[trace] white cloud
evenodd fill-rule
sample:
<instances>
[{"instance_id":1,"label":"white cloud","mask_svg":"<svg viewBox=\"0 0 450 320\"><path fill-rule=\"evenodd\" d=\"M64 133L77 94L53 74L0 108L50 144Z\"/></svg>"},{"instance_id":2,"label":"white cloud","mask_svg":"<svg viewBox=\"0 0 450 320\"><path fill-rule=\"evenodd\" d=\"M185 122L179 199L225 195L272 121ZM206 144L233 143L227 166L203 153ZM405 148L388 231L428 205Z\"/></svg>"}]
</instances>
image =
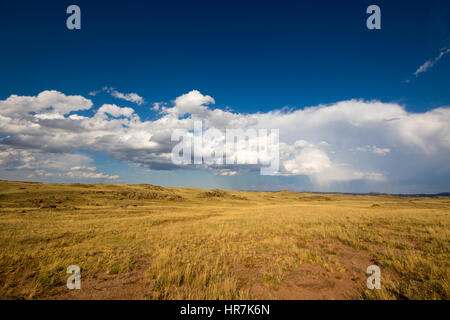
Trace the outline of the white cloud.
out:
<instances>
[{"instance_id":1,"label":"white cloud","mask_svg":"<svg viewBox=\"0 0 450 320\"><path fill-rule=\"evenodd\" d=\"M95 171L98 169L95 167L80 166L76 166L69 169L72 171L80 171L84 170L91 171Z\"/></svg>"},{"instance_id":2,"label":"white cloud","mask_svg":"<svg viewBox=\"0 0 450 320\"><path fill-rule=\"evenodd\" d=\"M96 114L96 116L103 117L107 114L117 118L118 117L125 116L123 117L130 118L134 113L134 109L125 107L118 107L117 105L107 104L103 104L98 110Z\"/></svg>"},{"instance_id":3,"label":"white cloud","mask_svg":"<svg viewBox=\"0 0 450 320\"><path fill-rule=\"evenodd\" d=\"M163 103L155 102L150 109L151 110L155 111L159 111L161 109L162 105L162 104Z\"/></svg>"},{"instance_id":4,"label":"white cloud","mask_svg":"<svg viewBox=\"0 0 450 320\"><path fill-rule=\"evenodd\" d=\"M440 53L435 58L428 60L423 64L414 72L414 76L417 77L422 73L424 73L428 71L431 68L440 60L447 54L450 53L450 48L445 48L440 51Z\"/></svg>"},{"instance_id":5,"label":"white cloud","mask_svg":"<svg viewBox=\"0 0 450 320\"><path fill-rule=\"evenodd\" d=\"M7 147L0 145L0 175L6 176L14 174L13 179L28 178L57 178L62 179L66 178L73 179L78 178L104 180L114 180L120 177L117 175L110 175L98 172L96 166L88 166L93 160L88 156L78 153L49 153L36 150L24 150Z\"/></svg>"},{"instance_id":6,"label":"white cloud","mask_svg":"<svg viewBox=\"0 0 450 320\"><path fill-rule=\"evenodd\" d=\"M94 179L102 179L115 180L119 178L119 176L117 175L111 175L100 173L87 172L79 171L70 171L68 172L67 172L66 176L70 178L75 178ZM64 175L60 173L59 177L64 177Z\"/></svg>"},{"instance_id":7,"label":"white cloud","mask_svg":"<svg viewBox=\"0 0 450 320\"><path fill-rule=\"evenodd\" d=\"M72 111L86 110L91 108L93 104L92 101L83 97L78 95L74 96L68 96L55 90L46 90L35 96L24 96L12 95L5 100L0 101L0 114L6 116L28 115L31 112L35 113L41 117L54 118L60 117L69 113Z\"/></svg>"},{"instance_id":8,"label":"white cloud","mask_svg":"<svg viewBox=\"0 0 450 320\"><path fill-rule=\"evenodd\" d=\"M237 171L233 171L228 169L218 169L220 170L216 170L215 175L220 176L234 176L238 174L238 172Z\"/></svg>"},{"instance_id":9,"label":"white cloud","mask_svg":"<svg viewBox=\"0 0 450 320\"><path fill-rule=\"evenodd\" d=\"M113 88L109 87L104 87L103 90L107 92L112 96L118 99L121 99L127 101L132 102L138 105L141 105L145 103L144 98L140 96L136 93L122 93Z\"/></svg>"},{"instance_id":10,"label":"white cloud","mask_svg":"<svg viewBox=\"0 0 450 320\"><path fill-rule=\"evenodd\" d=\"M164 108L164 111L170 114L177 116L182 116L186 114L189 114L198 116L202 116L208 109L207 105L216 103L213 98L207 95L206 96L202 94L197 90L193 90L188 93L176 98L174 102L174 106L171 108Z\"/></svg>"},{"instance_id":11,"label":"white cloud","mask_svg":"<svg viewBox=\"0 0 450 320\"><path fill-rule=\"evenodd\" d=\"M365 146L356 148L357 151L366 152L370 152L374 154L383 156L387 155L390 151L390 149L388 148L380 148L376 146L371 146L367 145Z\"/></svg>"},{"instance_id":12,"label":"white cloud","mask_svg":"<svg viewBox=\"0 0 450 320\"><path fill-rule=\"evenodd\" d=\"M289 160L284 161L284 167L289 174L298 175L309 175L309 176L321 174L327 169L331 167L331 162L329 158L326 153L321 150L317 149L313 147L305 147L295 154L294 158Z\"/></svg>"},{"instance_id":13,"label":"white cloud","mask_svg":"<svg viewBox=\"0 0 450 320\"><path fill-rule=\"evenodd\" d=\"M23 97L14 95L0 102L0 175L5 177L25 171L42 170L56 175L70 172L74 178L78 171L74 167L85 167L78 176L109 179L108 175L90 170L90 158L82 161L73 161L79 154L79 150L101 151L118 160L154 170L180 168L172 163L170 154L174 144L171 140L172 130L180 128L192 130L194 119L203 119L204 130L214 127L223 131L227 128L280 129L280 176L306 175L314 184L320 185L359 180L374 183L409 180L419 182L423 179L450 173L450 108L438 108L422 113L410 113L398 104L375 101L352 100L294 110L277 110L264 113L242 114L208 106L216 101L211 97L194 90L176 98L170 107L161 102L157 119L143 121L134 109L108 104L100 106L93 116L81 116L71 112L92 108L92 102L80 96L67 96L60 92L45 91L36 97ZM259 171L259 166L252 165L212 166L185 167L190 169L211 170L218 175L236 176L242 173ZM212 140L203 142L205 151L224 143ZM48 167L52 163L69 163L64 167ZM55 105L57 112L48 113ZM251 159L254 155L250 152L246 156ZM67 155L77 155L72 159ZM56 162L55 155L60 155ZM11 152L18 155L10 156Z\"/></svg>"}]
</instances>

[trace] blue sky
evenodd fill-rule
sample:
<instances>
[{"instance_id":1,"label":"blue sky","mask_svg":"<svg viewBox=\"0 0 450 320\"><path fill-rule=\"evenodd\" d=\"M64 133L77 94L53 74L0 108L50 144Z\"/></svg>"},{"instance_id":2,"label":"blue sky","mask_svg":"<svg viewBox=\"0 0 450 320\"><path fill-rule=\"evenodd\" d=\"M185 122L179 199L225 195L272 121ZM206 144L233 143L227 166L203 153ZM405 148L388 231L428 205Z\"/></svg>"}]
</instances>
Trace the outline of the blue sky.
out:
<instances>
[{"instance_id":1,"label":"blue sky","mask_svg":"<svg viewBox=\"0 0 450 320\"><path fill-rule=\"evenodd\" d=\"M4 1L0 3L0 37L2 44L0 55L0 101L5 101L12 95L35 96L46 90L54 90L67 96L80 95L92 101L92 107L78 111L78 115L92 117L103 103L133 108L142 121L154 121L164 116L151 108L155 102L165 102L169 107L174 99L195 90L215 100L208 107L249 115L287 108L292 112L309 106L330 105L353 99L400 105L408 115L425 114L437 108L450 106L450 55L445 54L434 64L415 76L415 72L428 61L432 61L450 46L450 4L446 1L249 1L157 1ZM367 153L380 148L390 149L389 155L373 160L370 167L358 167L357 171L384 174L387 178L382 181L360 178L340 179L324 182L308 174L295 174L273 177L261 177L258 173L245 171L234 176L219 176L210 171L189 168L155 171L151 164L131 160L108 149L98 150L90 147L69 151L92 158L91 164L106 175L121 177L114 182L145 182L164 185L236 189L286 189L324 191L436 192L450 190L450 169L442 164L448 161L446 128L435 134L444 140L424 153L435 152L407 168L403 175L395 175L402 169L391 165L416 156L413 150L400 148L395 152L400 142L376 146L370 137L349 149ZM68 30L65 25L67 8L71 3L81 7L81 30ZM366 29L366 8L372 4L380 5L382 30ZM135 93L144 99L144 105L114 97L104 87L112 88L121 93ZM335 151L324 151L332 163L347 163L346 157ZM9 149L34 152L34 147L4 140ZM0 178L23 178L10 163ZM70 178L47 176L29 178L47 181L66 181ZM404 145L428 143L423 136L409 141L401 140ZM439 123L448 124L446 114L436 116ZM286 136L286 141L293 142L305 138ZM0 134L2 139L12 133L4 129ZM51 154L69 152L52 148ZM374 132L365 131L359 134L368 135ZM434 139L431 133L426 139ZM338 133L346 131L344 126Z\"/></svg>"}]
</instances>

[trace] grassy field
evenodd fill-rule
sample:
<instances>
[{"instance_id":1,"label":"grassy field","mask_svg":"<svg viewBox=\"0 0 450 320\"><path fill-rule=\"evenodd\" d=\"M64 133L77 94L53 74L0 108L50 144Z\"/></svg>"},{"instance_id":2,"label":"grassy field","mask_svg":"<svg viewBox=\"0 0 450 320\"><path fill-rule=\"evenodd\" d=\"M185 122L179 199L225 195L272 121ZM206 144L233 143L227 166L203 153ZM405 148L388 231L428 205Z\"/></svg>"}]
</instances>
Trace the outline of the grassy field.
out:
<instances>
[{"instance_id":1,"label":"grassy field","mask_svg":"<svg viewBox=\"0 0 450 320\"><path fill-rule=\"evenodd\" d=\"M449 251L450 199L442 197L428 198L297 193L288 191L274 192L246 192L157 187L152 185L64 184L49 184L0 181L0 299L309 299L449 299L450 259ZM369 291L366 286L366 268L373 264L380 266L382 289ZM72 264L81 266L81 290L67 290L67 267Z\"/></svg>"}]
</instances>

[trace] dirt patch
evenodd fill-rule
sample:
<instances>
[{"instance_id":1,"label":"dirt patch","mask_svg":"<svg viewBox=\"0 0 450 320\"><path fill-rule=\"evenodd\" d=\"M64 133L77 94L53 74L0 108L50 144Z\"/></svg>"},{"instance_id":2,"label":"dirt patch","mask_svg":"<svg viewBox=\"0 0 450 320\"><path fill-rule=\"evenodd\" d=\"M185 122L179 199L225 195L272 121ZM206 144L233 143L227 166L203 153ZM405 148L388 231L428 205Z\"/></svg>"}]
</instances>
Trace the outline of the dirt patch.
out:
<instances>
[{"instance_id":1,"label":"dirt patch","mask_svg":"<svg viewBox=\"0 0 450 320\"><path fill-rule=\"evenodd\" d=\"M275 281L265 279L261 271L254 279L251 288L251 295L256 298L261 299L308 300L325 299L360 299L365 288L368 275L364 274L368 266L374 264L372 261L373 257L367 251L355 249L332 240L317 240L307 244L307 248L322 252L326 257L326 268L323 263L303 263L291 270L286 272Z\"/></svg>"},{"instance_id":2,"label":"dirt patch","mask_svg":"<svg viewBox=\"0 0 450 320\"><path fill-rule=\"evenodd\" d=\"M80 290L68 290L65 284L59 287L49 296L44 298L47 299L63 300L94 299L128 299L137 300L144 299L147 294L152 291L152 281L145 277L145 273L144 271L146 267L142 266L141 268L132 271L126 274L111 275L106 273L98 273L82 278Z\"/></svg>"}]
</instances>

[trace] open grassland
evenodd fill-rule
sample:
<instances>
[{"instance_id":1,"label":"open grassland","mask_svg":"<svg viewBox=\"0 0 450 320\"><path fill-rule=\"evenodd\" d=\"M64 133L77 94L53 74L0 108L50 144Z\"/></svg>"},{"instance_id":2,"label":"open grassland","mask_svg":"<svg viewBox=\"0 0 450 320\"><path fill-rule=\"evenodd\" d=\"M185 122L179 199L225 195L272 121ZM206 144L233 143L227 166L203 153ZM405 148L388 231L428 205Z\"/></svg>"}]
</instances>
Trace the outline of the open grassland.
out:
<instances>
[{"instance_id":1,"label":"open grassland","mask_svg":"<svg viewBox=\"0 0 450 320\"><path fill-rule=\"evenodd\" d=\"M450 273L449 254L450 198L439 197L429 198L296 193L287 191L272 193L266 192L213 191L182 188L165 188L149 185L117 185L49 184L0 181L0 299L53 299L450 299L449 278ZM365 269L373 263L381 267L382 290L367 290ZM66 268L72 264L81 266L81 290L68 290Z\"/></svg>"}]
</instances>

